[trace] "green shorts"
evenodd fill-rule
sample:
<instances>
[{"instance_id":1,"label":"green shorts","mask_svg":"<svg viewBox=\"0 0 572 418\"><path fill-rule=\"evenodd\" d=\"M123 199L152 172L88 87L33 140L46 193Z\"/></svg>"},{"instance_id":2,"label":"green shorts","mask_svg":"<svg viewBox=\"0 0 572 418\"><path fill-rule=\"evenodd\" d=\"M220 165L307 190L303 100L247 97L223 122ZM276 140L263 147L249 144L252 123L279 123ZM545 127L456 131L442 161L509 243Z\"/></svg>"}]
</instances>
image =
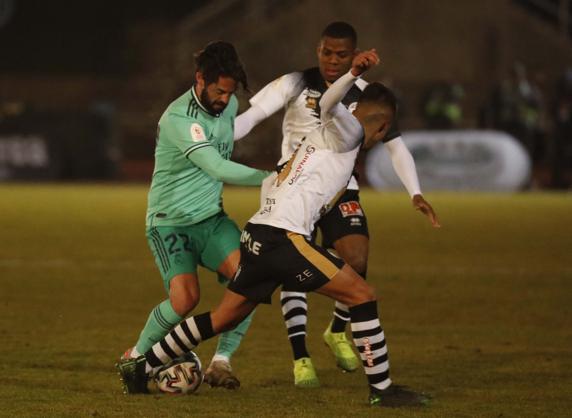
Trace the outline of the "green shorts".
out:
<instances>
[{"instance_id":1,"label":"green shorts","mask_svg":"<svg viewBox=\"0 0 572 418\"><path fill-rule=\"evenodd\" d=\"M196 273L198 265L204 266L215 273L229 254L240 247L240 231L235 222L230 219L225 213L222 212L196 224L187 226L162 226L148 227L146 233L148 242L162 276L165 287L168 293L171 279L178 274L189 273Z\"/></svg>"}]
</instances>

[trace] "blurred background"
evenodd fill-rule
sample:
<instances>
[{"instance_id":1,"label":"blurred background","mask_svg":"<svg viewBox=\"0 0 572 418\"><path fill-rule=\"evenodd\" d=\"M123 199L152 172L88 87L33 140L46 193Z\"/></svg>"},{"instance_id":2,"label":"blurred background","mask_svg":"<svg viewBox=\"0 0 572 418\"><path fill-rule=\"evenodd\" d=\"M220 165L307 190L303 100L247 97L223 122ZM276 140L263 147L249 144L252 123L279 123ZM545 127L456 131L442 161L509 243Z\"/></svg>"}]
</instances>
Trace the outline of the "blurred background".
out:
<instances>
[{"instance_id":1,"label":"blurred background","mask_svg":"<svg viewBox=\"0 0 572 418\"><path fill-rule=\"evenodd\" d=\"M246 67L253 93L280 75L316 65L316 47L323 27L334 20L346 20L357 29L359 48L377 47L383 64L367 75L369 80L379 80L392 87L400 99L400 127L415 158L424 188L485 190L570 189L572 177L572 5L570 0L363 0L359 2L311 0L81 1L0 0L0 180L61 181L79 180L148 181L152 174L156 123L168 104L190 87L194 75L193 54L211 40L222 39L234 43ZM279 157L281 114L257 127L250 138L237 143L233 159L260 167L272 167ZM377 151L363 159L362 180L380 188L400 188L382 151ZM242 110L248 106L249 93L239 92Z\"/></svg>"}]
</instances>

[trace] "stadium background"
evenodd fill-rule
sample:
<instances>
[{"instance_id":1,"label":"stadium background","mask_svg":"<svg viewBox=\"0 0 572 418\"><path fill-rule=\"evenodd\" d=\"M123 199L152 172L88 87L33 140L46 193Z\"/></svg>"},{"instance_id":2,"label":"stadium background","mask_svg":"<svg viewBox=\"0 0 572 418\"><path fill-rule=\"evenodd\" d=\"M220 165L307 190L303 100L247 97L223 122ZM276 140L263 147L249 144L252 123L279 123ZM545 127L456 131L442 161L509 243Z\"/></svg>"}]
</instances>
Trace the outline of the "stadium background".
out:
<instances>
[{"instance_id":1,"label":"stadium background","mask_svg":"<svg viewBox=\"0 0 572 418\"><path fill-rule=\"evenodd\" d=\"M363 1L357 6L347 1L289 0L173 1L165 8L152 1L94 2L70 3L65 1L3 0L0 4L0 118L0 142L4 156L0 161L0 179L35 177L40 179L107 178L123 180L149 180L156 122L166 105L188 87L192 78L193 54L213 38L233 40L248 70L253 93L280 74L314 65L316 43L321 29L332 20L344 18L358 27L361 47L377 46L384 63L369 76L392 85L401 98L401 126L403 130L435 128L498 128L515 132L521 142L534 141L529 150L535 166L529 186L562 188L570 185L571 133L572 55L568 0L469 1ZM249 140L237 144L236 159L271 167L278 155L280 114L256 131ZM38 133L50 141L49 164L38 155L35 161L21 161L26 148L14 142L14 136L31 136ZM514 97L519 92L508 92L502 100L495 100L495 92L510 81L516 65L527 70L524 82L533 93L526 97ZM522 106L527 114L504 122L494 115ZM440 110L430 110L440 96L446 96ZM82 166L76 162L75 155L84 156ZM249 95L241 94L243 108ZM37 177L30 172L35 166L40 173ZM37 151L39 145L32 143L27 146ZM563 123L556 116L566 112Z\"/></svg>"},{"instance_id":2,"label":"stadium background","mask_svg":"<svg viewBox=\"0 0 572 418\"><path fill-rule=\"evenodd\" d=\"M368 77L390 83L401 98L403 131L460 132L494 128L494 92L512 77L517 67L527 69L527 81L543 98L530 107L537 112L533 131L537 147L528 149L533 171L517 194L427 192L445 227L435 232L409 206L404 192L381 193L365 188L363 199L372 225L371 276L379 291L396 380L432 392L436 401L426 411L393 411L387 416L569 416L571 407L572 273L570 265L572 250L571 145L569 72L572 67L572 45L569 0L362 1L276 0L83 2L24 0L0 0L0 324L1 416L165 416L254 416L337 416L377 414L364 406L363 375L342 375L334 369L318 339L330 315L330 302L311 298L310 342L324 388L310 394L296 391L291 384L290 357L277 305L261 308L234 364L245 386L235 395L203 388L190 400L121 396L111 364L131 341L149 309L163 293L143 235L146 189L152 171L155 124L167 104L190 86L193 53L215 38L234 42L247 68L253 93L277 75L314 65L316 43L322 28L332 20L345 20L357 26L361 47L376 46L384 62ZM257 166L272 167L279 153L280 115L275 115L236 147L234 159ZM224 206L242 225L255 209L257 197L254 191L228 187ZM437 121L426 113L433 92L445 86L453 92L454 117ZM201 310L208 309L222 293L211 275L203 273ZM213 344L202 345L198 355L208 360ZM249 94L239 93L243 109Z\"/></svg>"}]
</instances>

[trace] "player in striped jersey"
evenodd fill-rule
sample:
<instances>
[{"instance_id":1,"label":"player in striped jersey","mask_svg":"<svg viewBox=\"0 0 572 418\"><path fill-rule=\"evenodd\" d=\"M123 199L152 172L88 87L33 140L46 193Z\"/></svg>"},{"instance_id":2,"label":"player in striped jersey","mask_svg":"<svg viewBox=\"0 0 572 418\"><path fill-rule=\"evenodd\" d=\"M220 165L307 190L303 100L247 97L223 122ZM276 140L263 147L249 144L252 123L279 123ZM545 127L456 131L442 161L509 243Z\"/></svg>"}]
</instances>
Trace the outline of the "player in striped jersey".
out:
<instances>
[{"instance_id":1,"label":"player in striped jersey","mask_svg":"<svg viewBox=\"0 0 572 418\"><path fill-rule=\"evenodd\" d=\"M196 79L192 88L170 104L159 120L153 177L149 192L146 225L148 242L160 271L168 297L152 310L135 346L124 354L124 358L137 357L159 341L198 304L200 295L197 266L201 265L219 274L221 284L234 276L239 260L239 229L222 209L222 183L258 186L269 173L229 161L233 148L233 128L238 105L234 92L240 83L246 89L247 79L234 47L227 42L213 42L196 56ZM221 386L231 389L237 388L240 382L232 372L230 361L250 323L250 315L237 329L222 335L205 380L213 386Z\"/></svg>"},{"instance_id":2,"label":"player in striped jersey","mask_svg":"<svg viewBox=\"0 0 572 418\"><path fill-rule=\"evenodd\" d=\"M321 124L319 101L330 85L350 69L353 58L357 52L357 36L353 27L345 22L334 22L327 26L323 31L317 51L319 66L302 71L286 74L267 85L250 100L251 106L247 111L238 116L235 125L235 139L239 139L250 131L254 126L280 109L284 109L282 153L279 165L287 161L306 135ZM366 214L360 203L357 179L353 175L346 190L330 212L316 222L322 234L322 246L333 250L364 278L366 277L369 245L369 235ZM307 318L307 299L305 293L281 291L281 301L283 314L294 357L294 382L297 387L319 387L319 381L305 342ZM383 141L390 154L394 168L411 197L414 208L431 213L431 209L422 196L413 159L402 139L395 120ZM332 320L322 337L335 355L337 366L346 371L354 371L360 366L345 333L346 324L349 319L348 307L336 301ZM368 83L359 78L351 87L341 101L350 111L355 108L357 100Z\"/></svg>"},{"instance_id":3,"label":"player in striped jersey","mask_svg":"<svg viewBox=\"0 0 572 418\"><path fill-rule=\"evenodd\" d=\"M353 59L351 70L336 81L321 98L321 125L307 134L300 146L279 172L265 179L262 190L260 210L250 219L241 236L241 261L236 275L225 291L222 301L215 310L188 318L142 356L122 362L119 367L127 393L138 393L146 390L146 381L162 366L195 347L201 342L235 326L255 308L258 303L269 303L271 294L280 286L289 291L315 291L348 305L354 342L358 348L368 382L370 404L385 406L420 406L427 402L426 396L393 384L389 376L389 366L386 343L377 312L376 295L374 289L345 262L309 240L316 222L329 208L330 204L349 182L357 154L362 146L368 148L383 139L388 131L396 111L395 96L381 83L371 83L361 95L353 115L339 102L362 73L380 61L374 49L360 53Z\"/></svg>"}]
</instances>

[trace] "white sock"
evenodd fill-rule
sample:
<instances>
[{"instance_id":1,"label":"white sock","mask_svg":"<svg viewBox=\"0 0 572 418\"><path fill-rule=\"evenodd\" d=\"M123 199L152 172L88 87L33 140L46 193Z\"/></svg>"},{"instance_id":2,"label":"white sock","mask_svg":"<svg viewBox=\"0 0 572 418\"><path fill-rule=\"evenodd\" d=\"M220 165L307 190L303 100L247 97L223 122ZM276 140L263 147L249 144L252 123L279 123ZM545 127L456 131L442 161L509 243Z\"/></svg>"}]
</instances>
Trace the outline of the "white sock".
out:
<instances>
[{"instance_id":1,"label":"white sock","mask_svg":"<svg viewBox=\"0 0 572 418\"><path fill-rule=\"evenodd\" d=\"M211 362L212 363L216 361L221 361L230 364L230 360L229 357L219 354L215 354L212 359Z\"/></svg>"},{"instance_id":2,"label":"white sock","mask_svg":"<svg viewBox=\"0 0 572 418\"><path fill-rule=\"evenodd\" d=\"M140 356L141 354L137 351L136 347L133 347L130 353L130 358L136 358Z\"/></svg>"}]
</instances>

